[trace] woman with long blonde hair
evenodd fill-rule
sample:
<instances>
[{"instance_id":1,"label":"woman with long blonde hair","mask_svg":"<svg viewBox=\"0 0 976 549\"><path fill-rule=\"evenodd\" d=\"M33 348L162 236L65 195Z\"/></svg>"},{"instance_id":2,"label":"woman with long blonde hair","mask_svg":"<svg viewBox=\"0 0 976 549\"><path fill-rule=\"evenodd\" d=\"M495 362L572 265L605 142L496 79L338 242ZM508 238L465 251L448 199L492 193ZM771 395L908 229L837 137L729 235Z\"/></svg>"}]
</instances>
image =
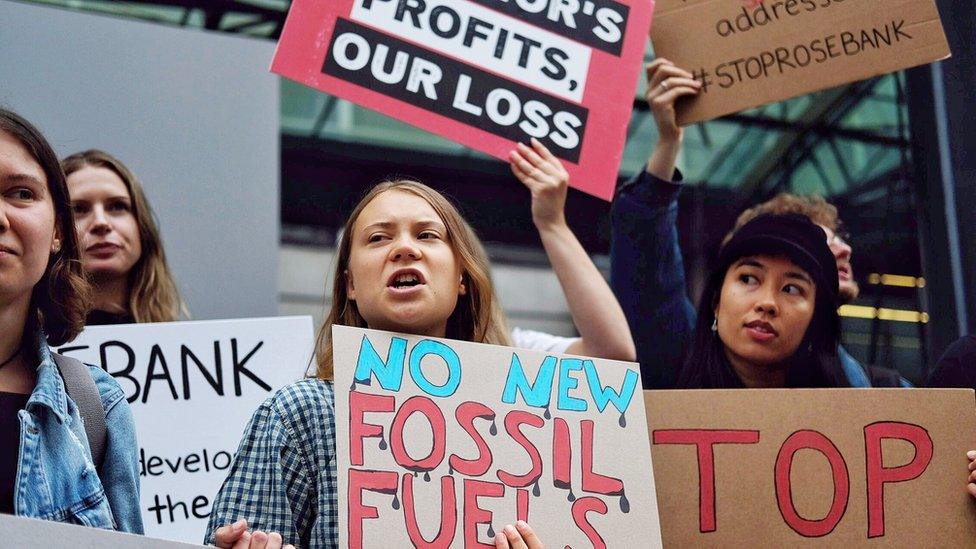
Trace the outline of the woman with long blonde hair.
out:
<instances>
[{"instance_id":1,"label":"woman with long blonde hair","mask_svg":"<svg viewBox=\"0 0 976 549\"><path fill-rule=\"evenodd\" d=\"M454 205L433 189L417 181L397 180L377 184L356 206L345 225L337 252L331 309L319 330L316 346L317 375L286 386L262 404L246 428L229 474L214 501L205 541L221 547L277 549L290 544L300 547L336 547L338 536L333 377L332 326L338 324L417 335L619 358L632 358L634 350L625 319L608 286L565 223L563 212L568 176L560 163L538 142L531 149L521 145L510 160L513 172L532 192L533 218L553 266L567 296L581 338L563 338L522 331L509 332L490 279L488 258L477 236ZM541 543L526 523L503 527L494 538L495 547L541 549Z\"/></svg>"},{"instance_id":2,"label":"woman with long blonde hair","mask_svg":"<svg viewBox=\"0 0 976 549\"><path fill-rule=\"evenodd\" d=\"M337 250L331 308L327 317L320 327L316 339L317 376L323 379L332 379L333 363L331 327L335 325L369 327L355 299L350 299L349 288L355 285L349 269L355 223L364 208L376 197L388 191L408 193L426 201L445 225L462 274L459 281L464 291L459 297L455 308L447 320L444 338L511 346L506 320L494 293L487 253L473 230L456 209L444 196L428 186L414 180L394 180L377 184L366 194L351 214L343 230Z\"/></svg>"},{"instance_id":3,"label":"woman with long blonde hair","mask_svg":"<svg viewBox=\"0 0 976 549\"><path fill-rule=\"evenodd\" d=\"M635 353L633 342L622 311L612 292L567 224L563 215L569 176L560 163L544 146L534 140L531 147L520 144L510 157L511 170L531 192L533 218L554 271L562 286L575 325L582 337L568 338L515 328L510 332L499 303L493 294L488 257L479 238L450 201L433 189L416 181L402 180L384 182L374 187L355 208L345 226L338 246L330 313L320 328L316 340L317 376L323 379L332 379L331 326L335 324L362 327L368 326L355 301L349 298L350 274L348 267L351 249L350 230L363 208L375 197L392 188L411 193L426 200L448 226L455 239L456 253L470 290L462 296L448 323L447 338L622 360L633 360Z\"/></svg>"},{"instance_id":4,"label":"woman with long blonde hair","mask_svg":"<svg viewBox=\"0 0 976 549\"><path fill-rule=\"evenodd\" d=\"M81 242L82 261L95 289L95 306L86 324L107 324L176 321L187 312L167 263L161 237L152 211L141 184L134 174L117 158L101 150L88 150L68 156L62 162L71 198L76 228Z\"/></svg>"}]
</instances>

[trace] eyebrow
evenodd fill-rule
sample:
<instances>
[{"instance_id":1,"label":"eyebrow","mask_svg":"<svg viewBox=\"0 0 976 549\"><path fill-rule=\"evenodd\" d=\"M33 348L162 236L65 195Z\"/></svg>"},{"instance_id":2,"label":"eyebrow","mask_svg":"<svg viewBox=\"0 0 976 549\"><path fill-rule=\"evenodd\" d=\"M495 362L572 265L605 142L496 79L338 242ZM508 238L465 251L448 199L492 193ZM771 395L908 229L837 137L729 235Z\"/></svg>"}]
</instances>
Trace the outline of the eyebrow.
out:
<instances>
[{"instance_id":1,"label":"eyebrow","mask_svg":"<svg viewBox=\"0 0 976 549\"><path fill-rule=\"evenodd\" d=\"M46 186L40 179L33 175L21 173L16 173L8 175L3 178L4 182L11 183L25 182L35 184L41 186Z\"/></svg>"},{"instance_id":2,"label":"eyebrow","mask_svg":"<svg viewBox=\"0 0 976 549\"><path fill-rule=\"evenodd\" d=\"M369 230L376 228L385 229L389 229L397 225L394 221L379 221L363 227L362 232L366 232ZM446 226L441 221L433 219L427 219L425 220L421 220L414 223L415 226L428 227L434 226L442 230L446 230Z\"/></svg>"},{"instance_id":3,"label":"eyebrow","mask_svg":"<svg viewBox=\"0 0 976 549\"><path fill-rule=\"evenodd\" d=\"M757 260L751 257L745 257L736 262L735 267L744 266L749 266L759 268L765 270L766 266Z\"/></svg>"},{"instance_id":4,"label":"eyebrow","mask_svg":"<svg viewBox=\"0 0 976 549\"><path fill-rule=\"evenodd\" d=\"M747 257L738 261L735 265L735 267L744 266L748 266L758 268L763 270L767 270L766 266L759 261L751 257ZM813 285L814 283L806 273L798 271L790 271L783 275L787 278L798 279Z\"/></svg>"},{"instance_id":5,"label":"eyebrow","mask_svg":"<svg viewBox=\"0 0 976 549\"><path fill-rule=\"evenodd\" d=\"M446 231L446 225L442 222L438 220L431 219L427 220L422 220L417 223L417 225L425 227L434 227Z\"/></svg>"},{"instance_id":6,"label":"eyebrow","mask_svg":"<svg viewBox=\"0 0 976 549\"><path fill-rule=\"evenodd\" d=\"M115 195L107 197L104 201L107 202L114 201L118 201L131 202L131 198L127 196L123 195ZM93 202L93 200L88 198L83 197L79 197L71 200L72 203L86 203Z\"/></svg>"},{"instance_id":7,"label":"eyebrow","mask_svg":"<svg viewBox=\"0 0 976 549\"><path fill-rule=\"evenodd\" d=\"M806 274L802 272L790 271L785 274L785 277L790 278L798 279L806 282L810 284L814 284L811 278Z\"/></svg>"}]
</instances>

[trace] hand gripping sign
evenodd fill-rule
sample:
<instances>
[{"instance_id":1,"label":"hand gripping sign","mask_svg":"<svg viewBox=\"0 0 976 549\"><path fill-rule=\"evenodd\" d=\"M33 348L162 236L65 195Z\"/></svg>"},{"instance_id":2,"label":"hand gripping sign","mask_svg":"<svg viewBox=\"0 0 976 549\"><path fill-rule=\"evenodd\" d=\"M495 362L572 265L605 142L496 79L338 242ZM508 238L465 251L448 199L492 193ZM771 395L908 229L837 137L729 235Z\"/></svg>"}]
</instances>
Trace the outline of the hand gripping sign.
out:
<instances>
[{"instance_id":1,"label":"hand gripping sign","mask_svg":"<svg viewBox=\"0 0 976 549\"><path fill-rule=\"evenodd\" d=\"M644 391L665 546L679 547L788 547L827 543L831 546L950 547L971 546L976 538L976 512L965 486L968 476L966 452L976 447L976 420L972 390L876 389L827 389Z\"/></svg>"},{"instance_id":2,"label":"hand gripping sign","mask_svg":"<svg viewBox=\"0 0 976 549\"><path fill-rule=\"evenodd\" d=\"M492 547L491 538L506 525L527 520L547 547L660 547L660 532L637 364L548 354L543 352L334 326L337 473L339 478L339 545L343 547Z\"/></svg>"},{"instance_id":3,"label":"hand gripping sign","mask_svg":"<svg viewBox=\"0 0 976 549\"><path fill-rule=\"evenodd\" d=\"M537 138L566 164L572 186L609 201L613 194L653 7L653 0L329 0L294 0L271 67L273 72L409 123L504 160L517 142Z\"/></svg>"}]
</instances>

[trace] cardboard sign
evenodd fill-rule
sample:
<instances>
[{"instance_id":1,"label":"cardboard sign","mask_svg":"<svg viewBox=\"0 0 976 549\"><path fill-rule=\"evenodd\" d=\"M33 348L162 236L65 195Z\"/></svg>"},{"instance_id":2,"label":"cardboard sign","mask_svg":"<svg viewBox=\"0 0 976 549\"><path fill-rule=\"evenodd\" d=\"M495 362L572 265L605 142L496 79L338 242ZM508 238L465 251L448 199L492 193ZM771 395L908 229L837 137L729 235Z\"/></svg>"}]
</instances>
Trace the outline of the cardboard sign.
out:
<instances>
[{"instance_id":1,"label":"cardboard sign","mask_svg":"<svg viewBox=\"0 0 976 549\"><path fill-rule=\"evenodd\" d=\"M344 547L494 547L490 539L506 525L525 519L548 547L660 547L660 536L650 459L637 364L551 355L535 351L334 326L333 331L335 359L335 403L339 488L339 546Z\"/></svg>"},{"instance_id":2,"label":"cardboard sign","mask_svg":"<svg viewBox=\"0 0 976 549\"><path fill-rule=\"evenodd\" d=\"M609 201L613 194L653 7L653 0L332 0L293 0L272 65L273 72L401 120L506 161L515 144L536 137L565 163L572 186Z\"/></svg>"},{"instance_id":3,"label":"cardboard sign","mask_svg":"<svg viewBox=\"0 0 976 549\"><path fill-rule=\"evenodd\" d=\"M976 508L965 488L968 476L966 451L976 448L976 419L973 390L876 389L802 390L761 390L644 391L664 543L671 547L793 547L828 543L832 546L949 547L971 546L976 538Z\"/></svg>"},{"instance_id":4,"label":"cardboard sign","mask_svg":"<svg viewBox=\"0 0 976 549\"><path fill-rule=\"evenodd\" d=\"M163 540L88 527L0 514L0 536L4 547L18 548L45 547L55 548L69 546L76 549L192 549L204 546Z\"/></svg>"},{"instance_id":5,"label":"cardboard sign","mask_svg":"<svg viewBox=\"0 0 976 549\"><path fill-rule=\"evenodd\" d=\"M655 53L692 72L704 84L698 98L677 103L679 123L684 125L946 58L950 53L934 0L657 0L654 25L651 35Z\"/></svg>"},{"instance_id":6,"label":"cardboard sign","mask_svg":"<svg viewBox=\"0 0 976 549\"><path fill-rule=\"evenodd\" d=\"M142 513L147 536L198 543L204 536L213 500L227 474L244 428L256 408L278 388L303 377L313 346L311 317L274 318L101 326L89 327L77 338L57 351L107 370L120 383L132 408L139 445Z\"/></svg>"}]
</instances>

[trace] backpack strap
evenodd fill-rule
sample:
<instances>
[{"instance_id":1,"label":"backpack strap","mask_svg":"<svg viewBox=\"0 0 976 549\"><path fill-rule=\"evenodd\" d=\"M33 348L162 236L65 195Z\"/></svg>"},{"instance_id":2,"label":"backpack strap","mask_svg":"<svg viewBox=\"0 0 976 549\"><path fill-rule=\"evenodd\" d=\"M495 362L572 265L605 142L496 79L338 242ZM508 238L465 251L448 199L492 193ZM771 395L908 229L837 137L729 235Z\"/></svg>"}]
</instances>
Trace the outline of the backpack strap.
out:
<instances>
[{"instance_id":1,"label":"backpack strap","mask_svg":"<svg viewBox=\"0 0 976 549\"><path fill-rule=\"evenodd\" d=\"M104 458L106 438L106 417L99 393L88 367L79 360L56 353L51 353L61 373L68 394L77 406L85 429L96 470L100 471Z\"/></svg>"}]
</instances>

